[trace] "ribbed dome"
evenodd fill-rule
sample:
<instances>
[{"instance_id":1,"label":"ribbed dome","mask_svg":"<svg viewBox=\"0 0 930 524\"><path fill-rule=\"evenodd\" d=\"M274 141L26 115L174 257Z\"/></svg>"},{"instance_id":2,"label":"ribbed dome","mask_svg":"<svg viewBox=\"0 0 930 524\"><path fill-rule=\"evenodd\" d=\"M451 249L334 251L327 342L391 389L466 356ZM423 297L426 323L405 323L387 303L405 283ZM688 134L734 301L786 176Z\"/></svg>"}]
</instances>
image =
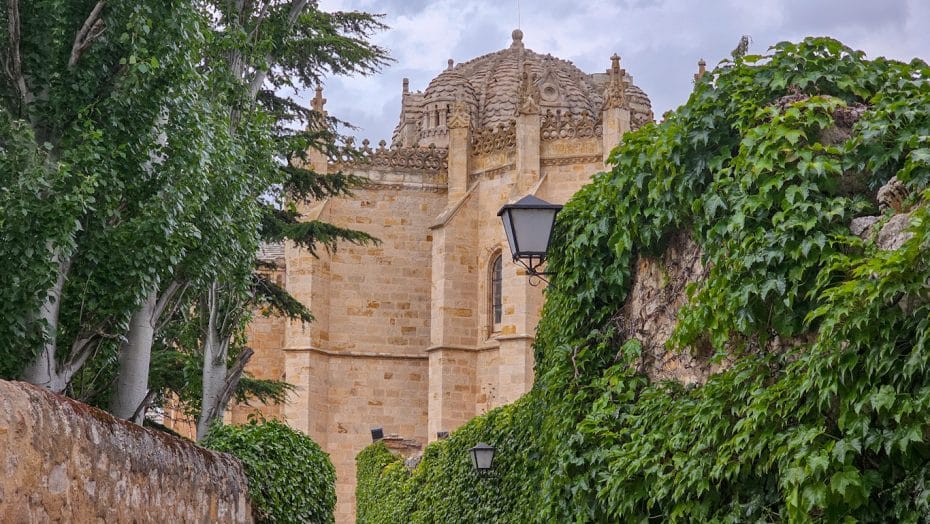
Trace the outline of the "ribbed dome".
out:
<instances>
[{"instance_id":1,"label":"ribbed dome","mask_svg":"<svg viewBox=\"0 0 930 524\"><path fill-rule=\"evenodd\" d=\"M444 107L458 100L462 101L467 105L470 112L474 113L478 107L478 95L474 87L462 73L459 68L452 68L450 59L450 67L444 71L431 82L423 94L425 107L433 108L433 106Z\"/></svg>"}]
</instances>

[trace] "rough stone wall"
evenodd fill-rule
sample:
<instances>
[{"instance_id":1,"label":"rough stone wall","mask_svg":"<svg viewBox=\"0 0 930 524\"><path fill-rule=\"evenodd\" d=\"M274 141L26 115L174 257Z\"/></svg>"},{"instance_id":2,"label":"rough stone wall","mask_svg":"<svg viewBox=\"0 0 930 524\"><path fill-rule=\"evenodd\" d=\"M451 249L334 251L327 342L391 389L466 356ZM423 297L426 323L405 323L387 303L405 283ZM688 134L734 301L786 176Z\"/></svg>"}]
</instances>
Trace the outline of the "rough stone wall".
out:
<instances>
[{"instance_id":1,"label":"rough stone wall","mask_svg":"<svg viewBox=\"0 0 930 524\"><path fill-rule=\"evenodd\" d=\"M639 340L643 346L645 371L655 380L673 379L686 383L703 382L712 370L702 355L667 351L665 344L672 334L676 324L678 311L687 301L686 286L705 277L705 268L702 262L702 250L686 232L678 232L670 240L666 249L661 257L648 257L640 255L637 259L633 280L628 297L615 321L619 324L626 337Z\"/></svg>"},{"instance_id":2,"label":"rough stone wall","mask_svg":"<svg viewBox=\"0 0 930 524\"><path fill-rule=\"evenodd\" d=\"M476 416L487 412L500 404L498 397L499 381L499 344L495 343L485 350L478 353L476 364L475 384L477 391L477 395L475 401L475 414Z\"/></svg>"},{"instance_id":3,"label":"rough stone wall","mask_svg":"<svg viewBox=\"0 0 930 524\"><path fill-rule=\"evenodd\" d=\"M252 522L245 477L240 463L230 455L206 450L190 442L119 420L101 411L25 383L0 381L0 521L7 523L80 522L151 522L155 523Z\"/></svg>"},{"instance_id":4,"label":"rough stone wall","mask_svg":"<svg viewBox=\"0 0 930 524\"><path fill-rule=\"evenodd\" d=\"M429 396L428 441L437 439L437 433L441 431L452 431L475 416L475 400L477 389L475 382L476 362L476 351L469 349L442 348L431 351L429 362Z\"/></svg>"},{"instance_id":5,"label":"rough stone wall","mask_svg":"<svg viewBox=\"0 0 930 524\"><path fill-rule=\"evenodd\" d=\"M569 159L542 159L543 165L542 169L545 179L537 195L542 199L552 202L565 203L583 186L589 182L594 174L603 171L604 167L599 158L596 161L594 156L579 156L568 158L575 161L568 163Z\"/></svg>"}]
</instances>

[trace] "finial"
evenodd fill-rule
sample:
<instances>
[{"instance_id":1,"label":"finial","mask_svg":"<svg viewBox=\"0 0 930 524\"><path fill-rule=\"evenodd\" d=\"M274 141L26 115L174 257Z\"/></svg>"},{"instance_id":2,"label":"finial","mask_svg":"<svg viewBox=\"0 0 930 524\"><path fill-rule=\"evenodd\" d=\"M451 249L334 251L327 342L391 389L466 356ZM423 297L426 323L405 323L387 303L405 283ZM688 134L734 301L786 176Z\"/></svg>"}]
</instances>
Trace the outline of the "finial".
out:
<instances>
[{"instance_id":1,"label":"finial","mask_svg":"<svg viewBox=\"0 0 930 524\"><path fill-rule=\"evenodd\" d=\"M403 78L402 85L402 93L405 95L409 93L409 78Z\"/></svg>"},{"instance_id":2,"label":"finial","mask_svg":"<svg viewBox=\"0 0 930 524\"><path fill-rule=\"evenodd\" d=\"M452 70L454 65L454 60L451 58L449 58L447 62L448 65L447 70Z\"/></svg>"},{"instance_id":3,"label":"finial","mask_svg":"<svg viewBox=\"0 0 930 524\"><path fill-rule=\"evenodd\" d=\"M524 36L522 30L518 29L514 29L512 33L512 37L513 41L511 47L512 48L523 48L522 40Z\"/></svg>"},{"instance_id":4,"label":"finial","mask_svg":"<svg viewBox=\"0 0 930 524\"><path fill-rule=\"evenodd\" d=\"M323 90L322 85L317 85L315 92L315 96L311 102L311 106L313 110L322 113L324 112L324 106L327 100L322 96Z\"/></svg>"},{"instance_id":5,"label":"finial","mask_svg":"<svg viewBox=\"0 0 930 524\"><path fill-rule=\"evenodd\" d=\"M614 73L618 73L620 70L620 56L616 53L615 53L610 57L611 61L611 69Z\"/></svg>"},{"instance_id":6,"label":"finial","mask_svg":"<svg viewBox=\"0 0 930 524\"><path fill-rule=\"evenodd\" d=\"M695 82L699 81L706 73L706 63L702 57L698 62L698 72L694 76Z\"/></svg>"}]
</instances>

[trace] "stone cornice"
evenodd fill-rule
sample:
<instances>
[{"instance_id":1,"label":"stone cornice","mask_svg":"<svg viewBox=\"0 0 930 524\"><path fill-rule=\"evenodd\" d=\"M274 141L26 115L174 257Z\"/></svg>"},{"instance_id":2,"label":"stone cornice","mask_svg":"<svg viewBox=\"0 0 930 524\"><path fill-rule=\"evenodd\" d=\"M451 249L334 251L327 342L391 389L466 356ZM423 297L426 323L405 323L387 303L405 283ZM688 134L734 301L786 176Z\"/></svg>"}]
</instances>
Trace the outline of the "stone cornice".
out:
<instances>
[{"instance_id":1,"label":"stone cornice","mask_svg":"<svg viewBox=\"0 0 930 524\"><path fill-rule=\"evenodd\" d=\"M602 161L602 157L599 153L595 155L568 156L541 158L539 163L543 166L558 166L592 163L598 163Z\"/></svg>"},{"instance_id":2,"label":"stone cornice","mask_svg":"<svg viewBox=\"0 0 930 524\"><path fill-rule=\"evenodd\" d=\"M500 342L511 341L521 341L526 340L531 341L535 341L535 337L533 335L525 334L517 334L513 335L502 335L494 338Z\"/></svg>"},{"instance_id":3,"label":"stone cornice","mask_svg":"<svg viewBox=\"0 0 930 524\"><path fill-rule=\"evenodd\" d=\"M466 346L458 345L441 345L429 346L426 350L427 353L444 350L468 352L479 352L490 351L499 349L499 345Z\"/></svg>"},{"instance_id":4,"label":"stone cornice","mask_svg":"<svg viewBox=\"0 0 930 524\"><path fill-rule=\"evenodd\" d=\"M346 358L359 358L397 360L423 360L428 359L428 355L424 354L405 354L383 353L346 352L326 350L310 346L311 347L296 347L284 348L283 351L287 353L318 353L329 357Z\"/></svg>"}]
</instances>

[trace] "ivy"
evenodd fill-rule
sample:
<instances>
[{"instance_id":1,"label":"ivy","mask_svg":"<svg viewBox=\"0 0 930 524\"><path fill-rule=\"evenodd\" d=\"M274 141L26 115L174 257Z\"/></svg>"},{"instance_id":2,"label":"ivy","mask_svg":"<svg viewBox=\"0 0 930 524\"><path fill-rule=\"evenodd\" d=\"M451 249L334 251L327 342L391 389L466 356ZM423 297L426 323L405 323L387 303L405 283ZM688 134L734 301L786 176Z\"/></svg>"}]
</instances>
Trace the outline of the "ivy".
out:
<instances>
[{"instance_id":1,"label":"ivy","mask_svg":"<svg viewBox=\"0 0 930 524\"><path fill-rule=\"evenodd\" d=\"M697 84L688 102L659 123L628 134L611 155L612 170L599 174L567 204L560 215L549 267L559 277L548 292L536 342L537 382L522 400L470 421L447 440L430 445L417 469L384 476L394 466L360 460L359 501L383 522L425 521L582 522L675 521L924 522L930 519L930 285L930 224L925 203L930 197L930 71L926 63L872 60L830 38L809 38L799 43L779 43L767 53L725 61ZM654 381L641 371L643 341L628 339L616 315L629 293L637 257L658 256L679 231L688 234L702 249L707 275L691 287L668 346L669 351L726 358L725 368L697 386ZM858 216L880 214L874 192L894 176L910 189L909 239L897 250L885 250L850 233L849 222ZM466 450L481 439L499 449L498 484L485 489L469 469ZM400 507L400 515L376 512Z\"/></svg>"}]
</instances>

